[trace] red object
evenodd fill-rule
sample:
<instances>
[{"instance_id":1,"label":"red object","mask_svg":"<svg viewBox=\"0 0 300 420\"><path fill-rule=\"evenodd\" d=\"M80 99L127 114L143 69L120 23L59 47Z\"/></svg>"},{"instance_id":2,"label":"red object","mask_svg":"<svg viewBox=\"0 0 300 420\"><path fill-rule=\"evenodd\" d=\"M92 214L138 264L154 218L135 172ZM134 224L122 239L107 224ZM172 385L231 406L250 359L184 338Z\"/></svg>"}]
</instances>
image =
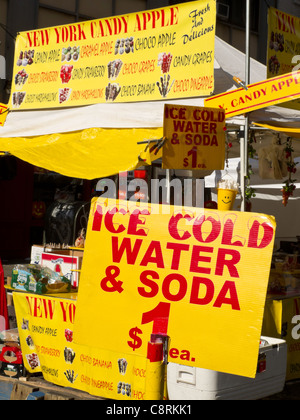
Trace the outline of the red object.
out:
<instances>
[{"instance_id":1,"label":"red object","mask_svg":"<svg viewBox=\"0 0 300 420\"><path fill-rule=\"evenodd\" d=\"M147 174L146 170L135 170L134 173L134 177L137 178L142 179L146 179L147 175Z\"/></svg>"},{"instance_id":2,"label":"red object","mask_svg":"<svg viewBox=\"0 0 300 420\"><path fill-rule=\"evenodd\" d=\"M65 337L67 342L72 342L73 340L73 331L69 330L70 329L65 329Z\"/></svg>"},{"instance_id":3,"label":"red object","mask_svg":"<svg viewBox=\"0 0 300 420\"><path fill-rule=\"evenodd\" d=\"M14 364L21 364L23 363L22 354L21 350L17 347L15 347L5 346L5 348L4 346L0 355L0 361L7 363ZM16 360L11 360L14 359Z\"/></svg>"},{"instance_id":4,"label":"red object","mask_svg":"<svg viewBox=\"0 0 300 420\"><path fill-rule=\"evenodd\" d=\"M73 66L71 65L64 65L61 67L60 76L62 83L68 83L70 81L72 74Z\"/></svg>"},{"instance_id":5,"label":"red object","mask_svg":"<svg viewBox=\"0 0 300 420\"><path fill-rule=\"evenodd\" d=\"M156 343L148 342L147 359L151 360L149 361L152 362L156 362L163 361L163 343Z\"/></svg>"},{"instance_id":6,"label":"red object","mask_svg":"<svg viewBox=\"0 0 300 420\"><path fill-rule=\"evenodd\" d=\"M257 373L262 373L266 371L266 360L261 360L263 361L259 361L258 364Z\"/></svg>"},{"instance_id":7,"label":"red object","mask_svg":"<svg viewBox=\"0 0 300 420\"><path fill-rule=\"evenodd\" d=\"M0 258L0 316L3 316L5 320L5 330L8 330L9 328L9 320L8 313L6 296L6 292L4 286L4 272L2 264Z\"/></svg>"}]
</instances>

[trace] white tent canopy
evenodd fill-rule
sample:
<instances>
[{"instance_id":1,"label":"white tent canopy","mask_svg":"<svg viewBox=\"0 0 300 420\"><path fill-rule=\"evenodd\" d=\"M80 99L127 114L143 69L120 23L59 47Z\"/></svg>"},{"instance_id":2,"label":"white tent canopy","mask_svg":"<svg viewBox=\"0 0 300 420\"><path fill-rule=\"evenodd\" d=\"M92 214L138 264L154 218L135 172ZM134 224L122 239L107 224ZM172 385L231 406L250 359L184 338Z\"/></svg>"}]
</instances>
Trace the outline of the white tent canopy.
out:
<instances>
[{"instance_id":1,"label":"white tent canopy","mask_svg":"<svg viewBox=\"0 0 300 420\"><path fill-rule=\"evenodd\" d=\"M0 137L27 137L58 133L72 132L92 128L152 128L163 127L163 112L164 104L169 101L155 101L151 102L99 104L82 107L76 107L64 109L28 111L14 111L9 113L4 127L0 128ZM245 55L216 36L215 43L215 88L214 95L236 88L231 77L236 76L243 80L245 72ZM250 122L262 122L271 124L284 124L285 127L294 126L300 127L300 112L280 107L271 107L252 112L250 116ZM258 82L266 79L266 67L251 58L251 68L250 83ZM204 106L204 97L178 100L172 100L170 103L197 106ZM243 125L244 117L236 117L229 121L238 125Z\"/></svg>"}]
</instances>

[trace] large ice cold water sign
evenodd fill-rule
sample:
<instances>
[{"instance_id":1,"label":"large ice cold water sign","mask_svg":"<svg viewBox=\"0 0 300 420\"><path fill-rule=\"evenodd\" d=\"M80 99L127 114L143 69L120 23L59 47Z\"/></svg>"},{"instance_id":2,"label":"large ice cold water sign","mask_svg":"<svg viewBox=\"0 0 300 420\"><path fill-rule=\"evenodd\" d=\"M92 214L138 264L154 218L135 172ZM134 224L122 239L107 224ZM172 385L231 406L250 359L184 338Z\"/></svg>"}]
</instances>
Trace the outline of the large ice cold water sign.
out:
<instances>
[{"instance_id":1,"label":"large ice cold water sign","mask_svg":"<svg viewBox=\"0 0 300 420\"><path fill-rule=\"evenodd\" d=\"M77 307L77 316L74 328L75 341L86 346L92 341L94 346L121 352L146 356L148 342L152 333L168 334L170 338L169 361L250 377L256 376L257 358L276 225L272 217L259 214L232 212L191 208L186 209L150 204L145 207L136 207L133 203L100 198L92 201Z\"/></svg>"},{"instance_id":2,"label":"large ice cold water sign","mask_svg":"<svg viewBox=\"0 0 300 420\"><path fill-rule=\"evenodd\" d=\"M174 105L166 104L164 110L164 136L166 139L166 143L163 149L163 169L208 170L224 169L225 157L225 110L221 109Z\"/></svg>"}]
</instances>

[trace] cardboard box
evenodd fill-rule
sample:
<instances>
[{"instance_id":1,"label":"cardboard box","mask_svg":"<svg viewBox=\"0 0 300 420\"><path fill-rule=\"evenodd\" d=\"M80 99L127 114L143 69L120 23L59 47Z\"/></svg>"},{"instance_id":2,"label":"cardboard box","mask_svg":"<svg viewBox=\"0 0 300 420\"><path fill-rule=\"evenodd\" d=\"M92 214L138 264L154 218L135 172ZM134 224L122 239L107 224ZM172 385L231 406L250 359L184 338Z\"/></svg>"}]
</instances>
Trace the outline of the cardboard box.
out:
<instances>
[{"instance_id":1,"label":"cardboard box","mask_svg":"<svg viewBox=\"0 0 300 420\"><path fill-rule=\"evenodd\" d=\"M41 266L47 267L56 272L64 276L71 281L72 288L77 288L79 283L79 270L80 264L79 257L67 255L42 252L41 259Z\"/></svg>"},{"instance_id":2,"label":"cardboard box","mask_svg":"<svg viewBox=\"0 0 300 420\"><path fill-rule=\"evenodd\" d=\"M84 248L77 248L73 247L67 248L56 248L47 246L39 245L33 245L31 251L31 264L41 264L42 257L42 253L56 254L63 255L78 257L79 259L79 268L81 268L82 261L84 253Z\"/></svg>"},{"instance_id":3,"label":"cardboard box","mask_svg":"<svg viewBox=\"0 0 300 420\"><path fill-rule=\"evenodd\" d=\"M31 258L30 263L33 264L41 264L41 256L43 251L44 253L44 246L40 245L33 245L31 249Z\"/></svg>"},{"instance_id":4,"label":"cardboard box","mask_svg":"<svg viewBox=\"0 0 300 420\"><path fill-rule=\"evenodd\" d=\"M82 264L84 249L78 248L57 248L49 246L37 245L33 245L31 249L31 264L39 264L48 267L54 271L59 269L58 264L60 267L61 271L64 276L70 279L73 288L77 288L79 284L80 272Z\"/></svg>"}]
</instances>

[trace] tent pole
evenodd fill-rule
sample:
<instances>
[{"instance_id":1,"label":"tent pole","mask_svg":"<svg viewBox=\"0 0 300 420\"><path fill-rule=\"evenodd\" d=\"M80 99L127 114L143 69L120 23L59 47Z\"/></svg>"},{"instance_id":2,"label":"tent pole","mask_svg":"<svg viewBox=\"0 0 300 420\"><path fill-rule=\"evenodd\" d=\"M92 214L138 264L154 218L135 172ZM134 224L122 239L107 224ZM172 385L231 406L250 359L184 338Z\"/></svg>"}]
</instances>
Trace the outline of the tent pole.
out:
<instances>
[{"instance_id":1,"label":"tent pole","mask_svg":"<svg viewBox=\"0 0 300 420\"><path fill-rule=\"evenodd\" d=\"M244 212L245 210L245 169L244 171L245 165L245 126L240 126L239 138L240 144L240 181L241 201L241 211Z\"/></svg>"},{"instance_id":2,"label":"tent pole","mask_svg":"<svg viewBox=\"0 0 300 420\"><path fill-rule=\"evenodd\" d=\"M245 211L245 189L246 185L245 181L248 171L248 147L249 125L249 118L247 114L245 117L244 138L240 138L241 148L241 211ZM245 51L246 49L245 60L246 58L245 65L245 86L249 85L250 81L250 0L246 0L246 46Z\"/></svg>"}]
</instances>

